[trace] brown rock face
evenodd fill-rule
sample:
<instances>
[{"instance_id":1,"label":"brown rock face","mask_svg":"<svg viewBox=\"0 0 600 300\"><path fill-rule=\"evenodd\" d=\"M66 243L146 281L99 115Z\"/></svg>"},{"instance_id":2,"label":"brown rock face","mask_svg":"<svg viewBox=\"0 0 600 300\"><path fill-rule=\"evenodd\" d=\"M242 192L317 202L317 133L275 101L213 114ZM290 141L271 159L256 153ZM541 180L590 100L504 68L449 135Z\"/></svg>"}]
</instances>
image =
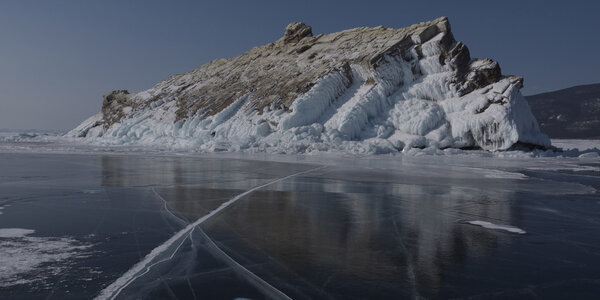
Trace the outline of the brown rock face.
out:
<instances>
[{"instance_id":1,"label":"brown rock face","mask_svg":"<svg viewBox=\"0 0 600 300\"><path fill-rule=\"evenodd\" d=\"M119 122L124 115L122 108L133 105L129 99L129 92L126 90L115 90L103 96L102 112L104 117L103 127L107 128L114 123Z\"/></svg>"},{"instance_id":2,"label":"brown rock face","mask_svg":"<svg viewBox=\"0 0 600 300\"><path fill-rule=\"evenodd\" d=\"M130 93L126 90L115 90L103 96L104 101L103 102L103 109L109 107L114 103L123 104L127 101L127 96Z\"/></svg>"},{"instance_id":3,"label":"brown rock face","mask_svg":"<svg viewBox=\"0 0 600 300\"><path fill-rule=\"evenodd\" d=\"M272 43L254 48L238 57L213 61L189 73L174 76L152 88L154 97L139 100L139 108L143 109L147 104L172 95L177 95L177 121L186 119L198 113L209 116L216 114L244 95L251 94L252 108L260 112L266 107L272 106L288 108L299 95L308 92L319 79L333 72L347 70L350 64L360 65L371 70L383 63L386 56L396 56L417 43L410 38L415 35L424 42L441 32L448 33L448 38L442 42L448 43L449 50L456 46L447 18L443 17L435 20L397 29L378 27L372 28L362 27L324 35L313 36L311 26L297 22L288 25L282 38ZM467 71L470 57L467 56L465 64ZM352 82L354 78L347 78L348 82Z\"/></svg>"}]
</instances>

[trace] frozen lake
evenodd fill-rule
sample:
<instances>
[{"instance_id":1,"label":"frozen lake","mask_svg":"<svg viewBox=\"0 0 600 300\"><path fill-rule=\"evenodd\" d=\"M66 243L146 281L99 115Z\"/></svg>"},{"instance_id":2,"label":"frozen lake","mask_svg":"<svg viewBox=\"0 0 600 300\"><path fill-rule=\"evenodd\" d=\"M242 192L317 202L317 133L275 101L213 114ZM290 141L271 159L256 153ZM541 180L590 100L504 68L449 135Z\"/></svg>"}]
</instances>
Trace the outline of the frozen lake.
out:
<instances>
[{"instance_id":1,"label":"frozen lake","mask_svg":"<svg viewBox=\"0 0 600 300\"><path fill-rule=\"evenodd\" d=\"M169 155L22 153L0 153L0 299L79 299L100 297L175 299L233 299L237 298L350 299L446 298L477 297L482 299L507 298L593 298L600 294L600 163L599 158L507 158L456 156L396 156L392 157L290 156L225 154L221 155Z\"/></svg>"}]
</instances>

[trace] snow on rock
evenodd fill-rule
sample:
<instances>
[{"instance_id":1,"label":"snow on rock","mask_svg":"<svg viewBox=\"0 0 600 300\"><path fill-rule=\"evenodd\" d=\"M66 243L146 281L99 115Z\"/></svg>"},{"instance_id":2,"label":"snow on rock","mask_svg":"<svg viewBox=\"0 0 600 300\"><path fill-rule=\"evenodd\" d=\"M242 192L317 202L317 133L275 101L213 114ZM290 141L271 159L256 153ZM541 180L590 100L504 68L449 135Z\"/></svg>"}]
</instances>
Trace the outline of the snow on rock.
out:
<instances>
[{"instance_id":1,"label":"snow on rock","mask_svg":"<svg viewBox=\"0 0 600 300\"><path fill-rule=\"evenodd\" d=\"M495 151L508 150L516 147L547 148L551 146L548 137L540 131L538 125L520 91L523 78L512 76L502 76L498 63L488 59L471 59L467 46L454 40L447 17L399 29L363 27L330 34L313 36L311 27L301 23L291 23L280 40L261 47L257 47L236 58L216 60L189 73L173 76L148 90L133 94L120 90L105 95L102 110L68 133L72 137L84 137L94 143L107 144L141 144L192 148L201 151L260 151L290 153L304 153L316 151L337 151L359 153L382 153L409 151L414 148L462 148Z\"/></svg>"}]
</instances>

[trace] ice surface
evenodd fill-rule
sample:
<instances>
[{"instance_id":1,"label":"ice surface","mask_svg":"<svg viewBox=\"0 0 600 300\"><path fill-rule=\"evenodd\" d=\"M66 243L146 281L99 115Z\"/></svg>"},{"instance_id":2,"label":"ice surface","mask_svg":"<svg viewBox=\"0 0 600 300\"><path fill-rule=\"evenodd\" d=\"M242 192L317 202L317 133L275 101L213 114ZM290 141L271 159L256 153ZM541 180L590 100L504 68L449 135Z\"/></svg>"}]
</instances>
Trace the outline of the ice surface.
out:
<instances>
[{"instance_id":1,"label":"ice surface","mask_svg":"<svg viewBox=\"0 0 600 300\"><path fill-rule=\"evenodd\" d=\"M47 289L40 297L63 292L66 280L76 281L81 293L70 298L88 299L113 283L139 262L139 272L130 277L120 295L124 298L158 297L211 298L262 298L274 289L291 298L365 298L370 299L425 298L460 298L495 293L507 296L513 290L530 289L542 297L552 293L554 285L560 287L560 292L583 297L600 286L587 278L595 278L599 267L598 254L598 169L597 161L575 157L501 157L495 153L459 151L448 155L413 155L406 153L389 156L333 155L283 155L259 153L224 153L156 152L151 148L106 147L76 147L61 140L57 145L27 142L11 143L9 147L25 146L29 153L0 153L0 206L6 207L0 219L1 228L30 228L36 232L9 233L19 237L1 239L28 250L27 238L40 238L39 245L69 240L74 247L92 245L59 262L67 268L54 275L51 262L34 267L47 275L41 282L29 272L18 280L30 280L31 286L0 288L0 298L35 285ZM145 263L143 258L178 233L183 226L208 216L203 222ZM95 266L95 274L78 268ZM474 226L466 226L462 220L472 220ZM53 153L65 150L69 155ZM517 234L526 228L528 234ZM75 268L73 263L86 263Z\"/></svg>"},{"instance_id":2,"label":"ice surface","mask_svg":"<svg viewBox=\"0 0 600 300\"><path fill-rule=\"evenodd\" d=\"M485 221L475 220L477 221L467 221L468 225L469 224L480 226L489 229L501 230L511 232L511 233L524 234L527 232L519 228L507 225L500 225Z\"/></svg>"},{"instance_id":3,"label":"ice surface","mask_svg":"<svg viewBox=\"0 0 600 300\"><path fill-rule=\"evenodd\" d=\"M49 156L44 154L0 153L0 204L3 213L0 217L0 299L89 299L139 259L138 253L152 248L173 234L174 223L161 210L162 204L150 195L108 185L116 182L109 180L118 174L111 171L101 173L102 165L109 166L112 159L99 156L53 154ZM36 143L22 142L33 148ZM89 193L85 191L101 191L101 193Z\"/></svg>"}]
</instances>

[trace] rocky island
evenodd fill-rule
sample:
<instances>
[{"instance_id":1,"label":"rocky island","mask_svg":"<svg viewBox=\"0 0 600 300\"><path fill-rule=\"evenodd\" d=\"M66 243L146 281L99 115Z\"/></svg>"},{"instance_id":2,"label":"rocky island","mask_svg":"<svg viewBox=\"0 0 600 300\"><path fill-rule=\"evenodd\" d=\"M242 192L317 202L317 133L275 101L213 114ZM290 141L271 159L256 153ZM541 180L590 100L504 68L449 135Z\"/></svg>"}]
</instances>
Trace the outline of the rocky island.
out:
<instances>
[{"instance_id":1,"label":"rocky island","mask_svg":"<svg viewBox=\"0 0 600 300\"><path fill-rule=\"evenodd\" d=\"M304 153L318 151L337 151L353 153L387 153L419 148L453 148L501 151L523 146L530 148L546 148L551 146L548 137L540 131L538 124L520 90L523 85L522 77L502 75L499 64L493 60L471 58L467 46L454 38L448 18L441 18L399 29L362 27L329 34L313 35L312 28L304 23L291 23L286 27L284 36L275 42L255 48L235 58L215 60L190 72L173 76L149 89L134 94L121 89L105 95L102 110L66 135L117 144L171 145L175 147L189 147L203 151L259 151L289 153Z\"/></svg>"}]
</instances>

